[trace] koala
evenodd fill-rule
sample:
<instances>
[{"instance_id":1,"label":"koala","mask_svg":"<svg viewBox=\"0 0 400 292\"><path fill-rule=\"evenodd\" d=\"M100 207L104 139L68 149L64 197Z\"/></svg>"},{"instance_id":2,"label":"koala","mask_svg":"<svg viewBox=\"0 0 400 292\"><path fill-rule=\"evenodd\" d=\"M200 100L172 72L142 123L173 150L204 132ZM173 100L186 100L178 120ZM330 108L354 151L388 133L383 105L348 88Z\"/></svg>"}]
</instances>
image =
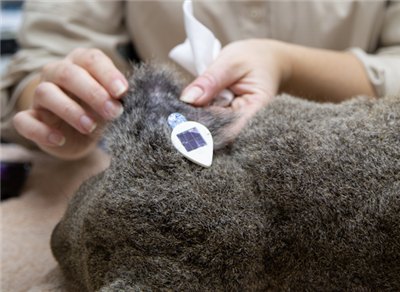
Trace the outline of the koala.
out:
<instances>
[{"instance_id":1,"label":"koala","mask_svg":"<svg viewBox=\"0 0 400 292\"><path fill-rule=\"evenodd\" d=\"M84 182L73 197L65 214L52 233L51 246L70 291L232 291L305 290L335 291L344 290L400 290L400 97L369 98L357 97L341 104L317 103L286 95L278 96L252 119L234 141L229 135L229 125L238 118L227 111L216 111L211 108L197 108L181 102L178 98L185 81L169 67L155 64L143 64L134 68L129 91L124 98L124 114L110 125L105 134L106 149L111 154L111 164L106 170ZM211 168L204 168L184 158L172 145L167 118L175 111L208 127L214 138L215 150Z\"/></svg>"}]
</instances>

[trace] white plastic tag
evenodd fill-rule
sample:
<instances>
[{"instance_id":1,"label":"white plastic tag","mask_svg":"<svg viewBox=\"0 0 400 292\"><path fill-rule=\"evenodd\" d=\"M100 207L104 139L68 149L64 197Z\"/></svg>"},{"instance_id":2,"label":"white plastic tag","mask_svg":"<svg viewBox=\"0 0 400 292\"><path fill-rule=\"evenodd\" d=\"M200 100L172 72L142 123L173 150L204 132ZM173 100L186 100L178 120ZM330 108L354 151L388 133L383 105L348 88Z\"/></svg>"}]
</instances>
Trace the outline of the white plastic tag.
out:
<instances>
[{"instance_id":1,"label":"white plastic tag","mask_svg":"<svg viewBox=\"0 0 400 292\"><path fill-rule=\"evenodd\" d=\"M184 156L191 161L204 167L210 167L213 159L213 140L212 135L208 129L203 125L197 122L192 121L188 121L181 115L176 113L171 115L168 121L173 130L171 134L171 140L175 148Z\"/></svg>"}]
</instances>

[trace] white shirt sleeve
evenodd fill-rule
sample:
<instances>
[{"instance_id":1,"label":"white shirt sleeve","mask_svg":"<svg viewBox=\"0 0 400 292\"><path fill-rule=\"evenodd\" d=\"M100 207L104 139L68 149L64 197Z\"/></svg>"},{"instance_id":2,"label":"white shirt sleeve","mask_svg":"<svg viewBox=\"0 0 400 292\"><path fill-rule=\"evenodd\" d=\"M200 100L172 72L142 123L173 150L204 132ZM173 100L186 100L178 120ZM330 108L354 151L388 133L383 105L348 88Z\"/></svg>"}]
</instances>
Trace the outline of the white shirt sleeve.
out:
<instances>
[{"instance_id":1,"label":"white shirt sleeve","mask_svg":"<svg viewBox=\"0 0 400 292\"><path fill-rule=\"evenodd\" d=\"M373 85L378 96L396 96L400 95L400 1L394 1L389 3L382 28L380 39L380 46L375 54L368 54L359 48L353 48L350 50L363 64L372 85Z\"/></svg>"}]
</instances>

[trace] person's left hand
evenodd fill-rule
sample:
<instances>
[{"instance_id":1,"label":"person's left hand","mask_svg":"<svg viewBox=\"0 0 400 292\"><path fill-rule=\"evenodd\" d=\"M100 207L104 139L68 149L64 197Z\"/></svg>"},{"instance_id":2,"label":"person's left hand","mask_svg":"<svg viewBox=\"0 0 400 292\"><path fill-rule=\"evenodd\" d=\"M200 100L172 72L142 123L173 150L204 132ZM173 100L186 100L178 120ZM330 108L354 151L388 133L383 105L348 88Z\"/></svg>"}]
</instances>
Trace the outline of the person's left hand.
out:
<instances>
[{"instance_id":1,"label":"person's left hand","mask_svg":"<svg viewBox=\"0 0 400 292\"><path fill-rule=\"evenodd\" d=\"M283 83L289 74L290 68L288 61L284 58L284 43L265 39L261 40L248 40L235 42L228 45L222 49L218 57L206 71L183 90L181 100L196 106L205 106L210 104L213 100L222 90L227 88L233 92L235 97L230 105L226 110L230 110L237 114L239 118L234 124L230 130L232 135L236 136L254 114L270 102L277 93L281 84Z\"/></svg>"}]
</instances>

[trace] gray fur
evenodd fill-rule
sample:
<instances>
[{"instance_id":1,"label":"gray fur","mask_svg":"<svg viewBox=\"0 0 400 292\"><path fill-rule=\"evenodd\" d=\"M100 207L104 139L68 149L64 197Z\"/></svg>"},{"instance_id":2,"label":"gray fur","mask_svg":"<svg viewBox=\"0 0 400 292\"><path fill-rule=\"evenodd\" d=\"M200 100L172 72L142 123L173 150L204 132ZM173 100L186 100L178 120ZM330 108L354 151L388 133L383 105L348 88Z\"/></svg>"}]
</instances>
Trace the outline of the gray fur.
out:
<instances>
[{"instance_id":1,"label":"gray fur","mask_svg":"<svg viewBox=\"0 0 400 292\"><path fill-rule=\"evenodd\" d=\"M390 97L374 100L360 97L338 105L313 103L288 96L280 96L254 118L232 145L226 146L227 136L224 130L233 117L193 108L177 100L181 86L167 69L158 70L150 65L135 69L130 91L125 100L125 112L111 127L106 135L112 159L110 167L81 186L60 223L53 232L52 248L72 291L139 291L144 290L215 291L316 290L322 291L363 290L400 290L400 97ZM165 118L175 110L192 119L205 123L212 131L220 150L215 153L212 168L206 169L192 163L176 152L169 140L170 131Z\"/></svg>"}]
</instances>

